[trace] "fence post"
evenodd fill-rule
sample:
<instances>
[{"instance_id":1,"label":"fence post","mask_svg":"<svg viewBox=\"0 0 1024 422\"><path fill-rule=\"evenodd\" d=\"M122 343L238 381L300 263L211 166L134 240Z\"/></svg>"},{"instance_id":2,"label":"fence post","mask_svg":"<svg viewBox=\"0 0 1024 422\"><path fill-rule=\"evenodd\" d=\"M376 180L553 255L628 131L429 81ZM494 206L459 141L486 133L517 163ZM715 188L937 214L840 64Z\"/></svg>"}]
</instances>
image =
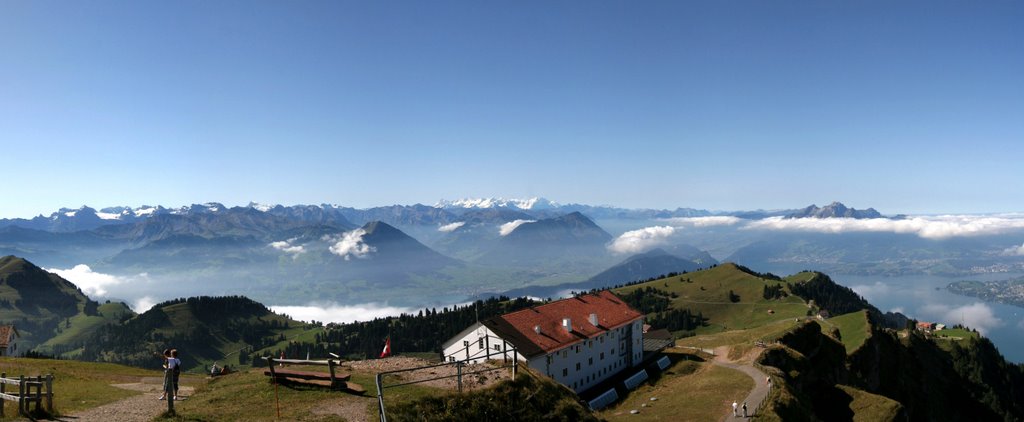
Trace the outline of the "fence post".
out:
<instances>
[{"instance_id":1,"label":"fence post","mask_svg":"<svg viewBox=\"0 0 1024 422\"><path fill-rule=\"evenodd\" d=\"M36 375L36 393L35 398L36 408L35 406L36 413L39 413L42 407L43 403L42 397L43 379L41 375Z\"/></svg>"},{"instance_id":2,"label":"fence post","mask_svg":"<svg viewBox=\"0 0 1024 422\"><path fill-rule=\"evenodd\" d=\"M511 378L515 379L517 375L518 359L518 350L517 348L513 348L513 360L512 373L513 377Z\"/></svg>"},{"instance_id":3,"label":"fence post","mask_svg":"<svg viewBox=\"0 0 1024 422\"><path fill-rule=\"evenodd\" d=\"M53 406L52 402L53 396L53 391L52 387L53 375L49 373L46 378L46 389L47 393L46 398L46 404L47 410L52 416L53 412Z\"/></svg>"},{"instance_id":4,"label":"fence post","mask_svg":"<svg viewBox=\"0 0 1024 422\"><path fill-rule=\"evenodd\" d=\"M18 411L19 415L23 415L23 416L27 415L27 411L25 408L25 382L24 375L19 375L19 386L18 407Z\"/></svg>"},{"instance_id":5,"label":"fence post","mask_svg":"<svg viewBox=\"0 0 1024 422\"><path fill-rule=\"evenodd\" d=\"M458 392L461 393L462 391L462 362L458 362L456 363L457 369L457 374Z\"/></svg>"},{"instance_id":6,"label":"fence post","mask_svg":"<svg viewBox=\"0 0 1024 422\"><path fill-rule=\"evenodd\" d=\"M164 395L167 402L168 406L167 412L172 415L175 413L174 406L174 401L175 397L173 383L173 375L170 369L165 369L164 384Z\"/></svg>"}]
</instances>

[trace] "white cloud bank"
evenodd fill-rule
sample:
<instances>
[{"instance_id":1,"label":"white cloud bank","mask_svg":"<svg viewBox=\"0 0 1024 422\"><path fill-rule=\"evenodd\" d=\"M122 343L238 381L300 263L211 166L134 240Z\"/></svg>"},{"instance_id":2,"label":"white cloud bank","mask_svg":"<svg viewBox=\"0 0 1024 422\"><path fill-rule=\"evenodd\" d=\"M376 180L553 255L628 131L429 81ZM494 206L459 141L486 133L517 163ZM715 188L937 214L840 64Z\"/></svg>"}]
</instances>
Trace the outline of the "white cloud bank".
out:
<instances>
[{"instance_id":1,"label":"white cloud bank","mask_svg":"<svg viewBox=\"0 0 1024 422\"><path fill-rule=\"evenodd\" d=\"M933 304L924 306L921 310L922 314L929 318L935 318L937 323L943 323L950 326L954 324L962 323L968 327L976 329L981 333L985 334L992 329L997 328L1005 324L1003 320L995 316L995 313L989 305L981 302L976 302L972 304L956 307L940 304Z\"/></svg>"},{"instance_id":2,"label":"white cloud bank","mask_svg":"<svg viewBox=\"0 0 1024 422\"><path fill-rule=\"evenodd\" d=\"M113 275L95 272L87 265L83 264L79 264L69 269L46 269L46 271L54 273L74 284L90 297L102 297L108 294L107 287L125 283L126 279Z\"/></svg>"},{"instance_id":3,"label":"white cloud bank","mask_svg":"<svg viewBox=\"0 0 1024 422\"><path fill-rule=\"evenodd\" d=\"M289 240L272 242L268 246L280 251L298 256L300 254L307 252L303 245L293 245L291 242L295 240L293 239Z\"/></svg>"},{"instance_id":4,"label":"white cloud bank","mask_svg":"<svg viewBox=\"0 0 1024 422\"><path fill-rule=\"evenodd\" d=\"M537 220L528 220L518 219L513 221L502 224L499 228L499 232L500 236L506 236L514 231L515 229L524 224L533 223Z\"/></svg>"},{"instance_id":5,"label":"white cloud bank","mask_svg":"<svg viewBox=\"0 0 1024 422\"><path fill-rule=\"evenodd\" d=\"M670 226L655 226L626 232L621 235L609 244L607 248L614 253L627 254L635 254L666 244L671 236L675 233L676 229Z\"/></svg>"},{"instance_id":6,"label":"white cloud bank","mask_svg":"<svg viewBox=\"0 0 1024 422\"><path fill-rule=\"evenodd\" d=\"M306 306L270 306L271 311L281 314L286 314L295 319L308 322L313 320L325 322L344 323L350 323L356 321L367 321L380 317L395 316L405 313L412 313L416 310L412 308L398 307L372 303L353 305L341 305L333 302L320 304L312 303Z\"/></svg>"},{"instance_id":7,"label":"white cloud bank","mask_svg":"<svg viewBox=\"0 0 1024 422\"><path fill-rule=\"evenodd\" d=\"M870 302L888 295L891 293L891 289L889 285L881 282L876 282L870 285L866 284L850 286L851 289L859 295L863 297Z\"/></svg>"},{"instance_id":8,"label":"white cloud bank","mask_svg":"<svg viewBox=\"0 0 1024 422\"><path fill-rule=\"evenodd\" d=\"M705 217L681 217L664 219L665 222L671 225L679 227L702 227L727 226L736 225L747 220L731 216L707 216Z\"/></svg>"},{"instance_id":9,"label":"white cloud bank","mask_svg":"<svg viewBox=\"0 0 1024 422\"><path fill-rule=\"evenodd\" d=\"M150 296L145 296L135 300L131 306L132 310L140 314L145 312L152 308L157 303L155 299Z\"/></svg>"},{"instance_id":10,"label":"white cloud bank","mask_svg":"<svg viewBox=\"0 0 1024 422\"><path fill-rule=\"evenodd\" d=\"M1024 218L1017 216L981 216L948 215L931 217L911 217L898 220L892 219L810 218L788 219L781 217L773 217L760 220L753 220L743 224L742 229L760 230L799 231L826 233L867 232L888 232L902 234L910 234L929 239L943 239L951 237L959 237L993 235L1003 234L1015 230L1024 230Z\"/></svg>"},{"instance_id":11,"label":"white cloud bank","mask_svg":"<svg viewBox=\"0 0 1024 422\"><path fill-rule=\"evenodd\" d=\"M1004 250L1002 255L1009 256L1024 256L1024 243L1020 246L1014 246Z\"/></svg>"},{"instance_id":12,"label":"white cloud bank","mask_svg":"<svg viewBox=\"0 0 1024 422\"><path fill-rule=\"evenodd\" d=\"M466 223L464 222L456 222L440 226L437 231L448 233L453 231L461 227Z\"/></svg>"},{"instance_id":13,"label":"white cloud bank","mask_svg":"<svg viewBox=\"0 0 1024 422\"><path fill-rule=\"evenodd\" d=\"M334 254L343 257L346 261L353 257L361 259L376 251L376 248L366 244L362 239L366 232L365 230L360 228L343 234L334 244L329 247L330 252Z\"/></svg>"}]
</instances>

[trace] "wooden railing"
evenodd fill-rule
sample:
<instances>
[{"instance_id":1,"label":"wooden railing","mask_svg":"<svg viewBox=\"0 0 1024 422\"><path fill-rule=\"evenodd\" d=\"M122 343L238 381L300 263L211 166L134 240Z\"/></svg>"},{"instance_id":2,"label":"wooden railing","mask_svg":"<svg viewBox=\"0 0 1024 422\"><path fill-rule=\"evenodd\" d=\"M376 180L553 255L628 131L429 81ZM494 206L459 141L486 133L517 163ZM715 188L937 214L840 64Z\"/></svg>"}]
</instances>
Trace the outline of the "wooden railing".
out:
<instances>
[{"instance_id":1,"label":"wooden railing","mask_svg":"<svg viewBox=\"0 0 1024 422\"><path fill-rule=\"evenodd\" d=\"M36 405L35 410L39 414L45 400L45 408L48 413L53 414L53 407L52 403L53 395L52 384L53 376L49 374L45 376L27 377L22 375L17 378L7 378L5 373L0 373L0 417L4 416L5 401L14 401L18 403L18 415L29 417L30 405L33 401ZM18 393L14 393L13 389L8 393L7 385L18 386Z\"/></svg>"}]
</instances>

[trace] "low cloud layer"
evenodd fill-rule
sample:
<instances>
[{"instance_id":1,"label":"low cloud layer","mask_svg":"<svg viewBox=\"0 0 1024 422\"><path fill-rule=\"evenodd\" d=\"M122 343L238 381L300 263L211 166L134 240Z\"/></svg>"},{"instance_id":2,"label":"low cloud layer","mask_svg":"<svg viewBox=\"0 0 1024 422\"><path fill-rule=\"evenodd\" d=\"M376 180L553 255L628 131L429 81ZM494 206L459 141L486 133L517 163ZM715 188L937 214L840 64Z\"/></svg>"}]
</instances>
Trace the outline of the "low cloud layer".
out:
<instances>
[{"instance_id":1,"label":"low cloud layer","mask_svg":"<svg viewBox=\"0 0 1024 422\"><path fill-rule=\"evenodd\" d=\"M286 241L279 241L268 244L268 246L285 253L292 254L296 256L305 252L306 251L303 245L293 245L291 242L295 240L288 240Z\"/></svg>"},{"instance_id":2,"label":"low cloud layer","mask_svg":"<svg viewBox=\"0 0 1024 422\"><path fill-rule=\"evenodd\" d=\"M437 231L448 233L453 231L461 227L466 223L464 222L456 222L440 226Z\"/></svg>"},{"instance_id":3,"label":"low cloud layer","mask_svg":"<svg viewBox=\"0 0 1024 422\"><path fill-rule=\"evenodd\" d=\"M737 217L729 216L708 216L704 217L682 217L665 219L664 221L672 226L681 227L702 227L725 226L730 226L739 224L743 222L748 221Z\"/></svg>"},{"instance_id":4,"label":"low cloud layer","mask_svg":"<svg viewBox=\"0 0 1024 422\"><path fill-rule=\"evenodd\" d=\"M914 217L898 220L881 218L877 219L829 218L810 218L788 219L781 217L773 217L760 220L753 220L744 224L741 228L755 230L800 231L826 233L866 232L888 232L902 234L910 234L929 239L941 239L953 237L996 235L1024 229L1024 219L1019 216L978 216L948 215L931 217Z\"/></svg>"},{"instance_id":5,"label":"low cloud layer","mask_svg":"<svg viewBox=\"0 0 1024 422\"><path fill-rule=\"evenodd\" d=\"M380 317L395 316L405 313L412 313L416 310L412 308L398 307L372 303L353 305L342 305L333 303L320 304L312 303L306 306L270 306L271 311L281 314L286 314L297 320L306 321L316 321L340 323L349 323L357 321L367 321Z\"/></svg>"},{"instance_id":6,"label":"low cloud layer","mask_svg":"<svg viewBox=\"0 0 1024 422\"><path fill-rule=\"evenodd\" d=\"M145 296L135 300L130 306L133 311L140 314L145 312L152 308L157 302L153 297L149 296Z\"/></svg>"},{"instance_id":7,"label":"low cloud layer","mask_svg":"<svg viewBox=\"0 0 1024 422\"><path fill-rule=\"evenodd\" d=\"M366 244L362 239L367 232L360 228L343 234L334 244L329 247L330 252L343 258L348 261L353 257L361 259L376 251L376 248Z\"/></svg>"},{"instance_id":8,"label":"low cloud layer","mask_svg":"<svg viewBox=\"0 0 1024 422\"><path fill-rule=\"evenodd\" d=\"M108 294L108 287L124 283L129 280L124 278L104 273L94 272L88 265L80 264L68 269L47 269L45 270L56 274L74 284L90 297L102 297Z\"/></svg>"},{"instance_id":9,"label":"low cloud layer","mask_svg":"<svg viewBox=\"0 0 1024 422\"><path fill-rule=\"evenodd\" d=\"M1009 248L1003 251L1002 255L1009 256L1024 256L1024 244L1020 245Z\"/></svg>"},{"instance_id":10,"label":"low cloud layer","mask_svg":"<svg viewBox=\"0 0 1024 422\"><path fill-rule=\"evenodd\" d=\"M499 232L500 236L506 236L511 233L522 224L533 223L537 220L527 220L519 219L506 223L502 224L499 228Z\"/></svg>"},{"instance_id":11,"label":"low cloud layer","mask_svg":"<svg viewBox=\"0 0 1024 422\"><path fill-rule=\"evenodd\" d=\"M637 230L629 231L622 234L606 247L612 252L622 254L634 254L643 252L668 243L670 237L675 233L676 229L670 226L654 226Z\"/></svg>"},{"instance_id":12,"label":"low cloud layer","mask_svg":"<svg viewBox=\"0 0 1024 422\"><path fill-rule=\"evenodd\" d=\"M874 284L868 285L866 284L850 286L852 290L870 302L872 302L878 299L886 296L890 294L892 290L889 285L881 282L875 282Z\"/></svg>"},{"instance_id":13,"label":"low cloud layer","mask_svg":"<svg viewBox=\"0 0 1024 422\"><path fill-rule=\"evenodd\" d=\"M994 311L989 305L982 302L976 302L972 304L957 307L941 304L933 304L924 306L921 310L922 317L936 319L932 322L942 323L951 326L955 324L962 323L968 327L976 329L984 335L992 329L1000 327L1004 325L1004 321L996 316Z\"/></svg>"}]
</instances>

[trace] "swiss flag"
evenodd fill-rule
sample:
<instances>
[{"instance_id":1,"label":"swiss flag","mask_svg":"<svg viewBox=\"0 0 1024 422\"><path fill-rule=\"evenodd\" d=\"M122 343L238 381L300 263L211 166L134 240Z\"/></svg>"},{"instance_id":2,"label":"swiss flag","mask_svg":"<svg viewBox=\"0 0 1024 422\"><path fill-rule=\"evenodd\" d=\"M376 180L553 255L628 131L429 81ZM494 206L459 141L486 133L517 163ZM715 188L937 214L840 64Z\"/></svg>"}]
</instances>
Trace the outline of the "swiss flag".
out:
<instances>
[{"instance_id":1,"label":"swiss flag","mask_svg":"<svg viewBox=\"0 0 1024 422\"><path fill-rule=\"evenodd\" d=\"M389 336L387 339L383 350L379 357L383 358L387 357L391 355L391 351L390 338Z\"/></svg>"}]
</instances>

